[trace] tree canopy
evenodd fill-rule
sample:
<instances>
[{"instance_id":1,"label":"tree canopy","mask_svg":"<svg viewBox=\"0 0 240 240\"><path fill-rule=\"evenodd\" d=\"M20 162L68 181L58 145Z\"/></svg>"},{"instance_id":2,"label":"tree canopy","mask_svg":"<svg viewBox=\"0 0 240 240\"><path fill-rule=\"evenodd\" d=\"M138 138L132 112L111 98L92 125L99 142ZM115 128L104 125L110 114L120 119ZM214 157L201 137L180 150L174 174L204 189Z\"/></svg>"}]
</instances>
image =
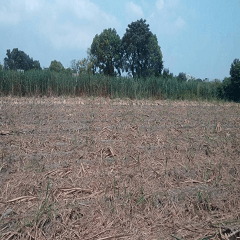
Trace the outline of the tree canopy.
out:
<instances>
[{"instance_id":1,"label":"tree canopy","mask_svg":"<svg viewBox=\"0 0 240 240\"><path fill-rule=\"evenodd\" d=\"M51 71L59 72L63 70L64 70L64 68L61 62L56 60L52 61L51 62L51 63L49 67L50 72Z\"/></svg>"},{"instance_id":2,"label":"tree canopy","mask_svg":"<svg viewBox=\"0 0 240 240\"><path fill-rule=\"evenodd\" d=\"M142 76L146 77L152 74L156 76L160 75L163 68L162 54L160 48L158 44L157 37L150 31L149 26L146 22L146 20L141 19L128 25L128 27L122 39L123 56L123 60L124 70L130 74L132 74L133 78Z\"/></svg>"},{"instance_id":3,"label":"tree canopy","mask_svg":"<svg viewBox=\"0 0 240 240\"><path fill-rule=\"evenodd\" d=\"M99 69L99 72L104 74L113 76L116 75L116 70L119 75L121 75L120 68L121 70L121 40L115 29L108 28L110 29L105 29L99 36L98 34L95 36L91 45L90 52L91 60L93 63L96 69Z\"/></svg>"},{"instance_id":4,"label":"tree canopy","mask_svg":"<svg viewBox=\"0 0 240 240\"><path fill-rule=\"evenodd\" d=\"M40 62L35 60L35 61L31 58L23 51L18 50L18 48L14 48L11 52L10 49L8 49L6 55L8 56L4 58L4 69L6 70L10 69L11 70L16 70L20 69L26 71L32 69L41 69Z\"/></svg>"}]
</instances>

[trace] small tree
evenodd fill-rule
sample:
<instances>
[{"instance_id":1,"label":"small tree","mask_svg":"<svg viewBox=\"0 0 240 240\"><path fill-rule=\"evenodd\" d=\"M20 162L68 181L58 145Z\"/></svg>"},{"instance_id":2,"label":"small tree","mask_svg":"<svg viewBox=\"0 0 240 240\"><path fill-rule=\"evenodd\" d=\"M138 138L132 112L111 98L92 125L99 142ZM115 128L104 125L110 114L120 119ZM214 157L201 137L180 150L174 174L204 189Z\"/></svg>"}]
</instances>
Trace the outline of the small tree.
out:
<instances>
[{"instance_id":1,"label":"small tree","mask_svg":"<svg viewBox=\"0 0 240 240\"><path fill-rule=\"evenodd\" d=\"M8 56L4 58L4 69L9 70L7 69L14 70L20 69L26 71L32 69L41 69L39 61L35 61L22 51L18 50L18 48L14 48L11 52L10 49L8 49L6 55Z\"/></svg>"},{"instance_id":2,"label":"small tree","mask_svg":"<svg viewBox=\"0 0 240 240\"><path fill-rule=\"evenodd\" d=\"M168 68L164 68L163 71L163 75L162 73L163 77L167 78L172 77L173 77L173 73L170 73L169 69Z\"/></svg>"},{"instance_id":3,"label":"small tree","mask_svg":"<svg viewBox=\"0 0 240 240\"><path fill-rule=\"evenodd\" d=\"M83 58L82 60L75 61L77 60L75 59L71 61L71 70L72 68L73 73L78 74L86 73L91 74L89 73L94 73L94 66L92 61L91 60L90 53L90 49L88 49L87 54L88 55L87 58Z\"/></svg>"},{"instance_id":4,"label":"small tree","mask_svg":"<svg viewBox=\"0 0 240 240\"><path fill-rule=\"evenodd\" d=\"M182 82L186 82L187 80L187 78L186 73L180 72L178 76L177 77L178 80Z\"/></svg>"},{"instance_id":5,"label":"small tree","mask_svg":"<svg viewBox=\"0 0 240 240\"><path fill-rule=\"evenodd\" d=\"M219 98L221 98L227 100L232 100L232 93L231 78L229 77L228 79L226 76L222 82L221 87L218 88L218 92Z\"/></svg>"},{"instance_id":6,"label":"small tree","mask_svg":"<svg viewBox=\"0 0 240 240\"><path fill-rule=\"evenodd\" d=\"M52 61L51 62L51 63L49 67L50 72L51 71L60 72L63 70L64 70L64 68L61 62L56 60Z\"/></svg>"},{"instance_id":7,"label":"small tree","mask_svg":"<svg viewBox=\"0 0 240 240\"><path fill-rule=\"evenodd\" d=\"M71 61L71 66L72 72L78 74L78 70L79 72L77 63L76 59L75 59Z\"/></svg>"},{"instance_id":8,"label":"small tree","mask_svg":"<svg viewBox=\"0 0 240 240\"><path fill-rule=\"evenodd\" d=\"M36 69L41 70L40 62L35 60L34 62L33 60L33 69Z\"/></svg>"},{"instance_id":9,"label":"small tree","mask_svg":"<svg viewBox=\"0 0 240 240\"><path fill-rule=\"evenodd\" d=\"M65 69L64 67L63 71L67 74L72 74L73 73L72 69L68 67L68 68Z\"/></svg>"},{"instance_id":10,"label":"small tree","mask_svg":"<svg viewBox=\"0 0 240 240\"><path fill-rule=\"evenodd\" d=\"M89 73L87 74L93 73L93 65L91 61L89 59L85 58L83 59L79 61L78 60L79 72L80 74L85 73Z\"/></svg>"}]
</instances>

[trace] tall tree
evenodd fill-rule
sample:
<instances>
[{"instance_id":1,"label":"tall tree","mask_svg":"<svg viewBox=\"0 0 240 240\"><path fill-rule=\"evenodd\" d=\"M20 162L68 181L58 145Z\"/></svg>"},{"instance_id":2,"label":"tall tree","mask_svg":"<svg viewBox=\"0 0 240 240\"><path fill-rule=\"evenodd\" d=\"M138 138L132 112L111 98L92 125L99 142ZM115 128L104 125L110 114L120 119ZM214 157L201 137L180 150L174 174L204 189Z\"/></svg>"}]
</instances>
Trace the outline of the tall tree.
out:
<instances>
[{"instance_id":1,"label":"tall tree","mask_svg":"<svg viewBox=\"0 0 240 240\"><path fill-rule=\"evenodd\" d=\"M239 59L234 59L233 63L231 64L230 73L231 78L230 79L231 82L230 87L232 95L232 100L239 101L240 101L240 63Z\"/></svg>"},{"instance_id":2,"label":"tall tree","mask_svg":"<svg viewBox=\"0 0 240 240\"><path fill-rule=\"evenodd\" d=\"M116 75L116 70L119 75L121 75L121 40L115 29L114 29L108 28L110 29L106 29L99 35L95 36L91 45L90 52L91 61L96 69L99 69L99 72L111 76Z\"/></svg>"},{"instance_id":3,"label":"tall tree","mask_svg":"<svg viewBox=\"0 0 240 240\"><path fill-rule=\"evenodd\" d=\"M159 45L158 44L157 37L150 31L149 26L146 22L146 20L141 19L128 25L128 27L122 39L123 56L124 66L124 70L129 73L132 74L133 78L142 76L146 77L150 75L154 75L156 76L160 75L163 68L162 53Z\"/></svg>"},{"instance_id":4,"label":"tall tree","mask_svg":"<svg viewBox=\"0 0 240 240\"><path fill-rule=\"evenodd\" d=\"M4 58L4 69L9 70L7 69L14 70L20 69L26 71L32 69L41 69L41 67L39 61L35 61L31 58L23 51L18 50L18 48L14 48L11 52L10 49L8 49L6 55L8 56Z\"/></svg>"}]
</instances>

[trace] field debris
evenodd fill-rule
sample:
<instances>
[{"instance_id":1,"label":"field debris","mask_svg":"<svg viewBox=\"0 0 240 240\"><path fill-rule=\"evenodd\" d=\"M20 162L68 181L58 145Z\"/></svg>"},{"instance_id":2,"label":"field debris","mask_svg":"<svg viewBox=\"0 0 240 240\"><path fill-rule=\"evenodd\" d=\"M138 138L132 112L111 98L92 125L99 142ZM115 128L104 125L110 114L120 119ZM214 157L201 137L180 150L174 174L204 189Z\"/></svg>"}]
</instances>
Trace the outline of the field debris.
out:
<instances>
[{"instance_id":1,"label":"field debris","mask_svg":"<svg viewBox=\"0 0 240 240\"><path fill-rule=\"evenodd\" d=\"M197 239L226 239L235 240L240 239L240 127L239 122L240 108L238 103L230 103L165 101L93 98L21 98L1 97L0 102L0 239L84 239L89 240L126 239L176 239L180 240Z\"/></svg>"}]
</instances>

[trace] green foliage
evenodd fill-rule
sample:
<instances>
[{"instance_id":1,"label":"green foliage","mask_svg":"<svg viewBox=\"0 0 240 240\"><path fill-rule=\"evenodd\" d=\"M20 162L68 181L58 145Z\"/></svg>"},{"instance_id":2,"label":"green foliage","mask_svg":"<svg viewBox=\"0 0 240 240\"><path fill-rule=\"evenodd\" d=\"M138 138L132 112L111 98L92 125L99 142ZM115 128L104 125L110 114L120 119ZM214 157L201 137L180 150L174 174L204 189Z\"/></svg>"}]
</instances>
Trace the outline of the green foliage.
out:
<instances>
[{"instance_id":1,"label":"green foliage","mask_svg":"<svg viewBox=\"0 0 240 240\"><path fill-rule=\"evenodd\" d=\"M67 68L65 69L64 67L63 71L67 74L72 74L73 72L71 68Z\"/></svg>"},{"instance_id":2,"label":"green foliage","mask_svg":"<svg viewBox=\"0 0 240 240\"><path fill-rule=\"evenodd\" d=\"M231 96L230 85L231 83L230 78L225 77L223 81L221 81L223 82L217 85L217 95L219 99L221 99L230 100Z\"/></svg>"},{"instance_id":3,"label":"green foliage","mask_svg":"<svg viewBox=\"0 0 240 240\"><path fill-rule=\"evenodd\" d=\"M33 69L41 70L40 62L35 60L33 62L33 68L30 69Z\"/></svg>"},{"instance_id":4,"label":"green foliage","mask_svg":"<svg viewBox=\"0 0 240 240\"><path fill-rule=\"evenodd\" d=\"M91 66L86 68L91 69L93 73L97 71L106 75L111 76L121 75L121 70L125 71L134 78L153 76L160 76L163 68L162 53L156 37L150 30L148 24L146 24L146 20L141 19L128 25L126 32L121 40L115 29L105 29L101 34L94 37L90 50L90 60ZM80 71L79 62L72 61L72 69L77 73ZM85 65L84 69L86 69Z\"/></svg>"},{"instance_id":5,"label":"green foliage","mask_svg":"<svg viewBox=\"0 0 240 240\"><path fill-rule=\"evenodd\" d=\"M169 69L165 68L163 70L163 74L162 75L166 78L170 78L168 77L172 78L173 77L173 73L170 73Z\"/></svg>"},{"instance_id":6,"label":"green foliage","mask_svg":"<svg viewBox=\"0 0 240 240\"><path fill-rule=\"evenodd\" d=\"M0 72L3 68L3 67L1 63L0 64Z\"/></svg>"},{"instance_id":7,"label":"green foliage","mask_svg":"<svg viewBox=\"0 0 240 240\"><path fill-rule=\"evenodd\" d=\"M72 72L77 74L79 71L78 66L78 62L75 60L77 59L73 59L70 64L71 64L71 68Z\"/></svg>"},{"instance_id":8,"label":"green foliage","mask_svg":"<svg viewBox=\"0 0 240 240\"><path fill-rule=\"evenodd\" d=\"M157 38L155 34L154 36L153 33L148 44L149 53L150 53L149 55L145 60L147 64L146 65L147 70L145 75L143 74L144 77L153 75L154 76L160 76L163 68L162 53L159 45L158 44Z\"/></svg>"},{"instance_id":9,"label":"green foliage","mask_svg":"<svg viewBox=\"0 0 240 240\"><path fill-rule=\"evenodd\" d=\"M78 74L92 74L93 72L93 63L87 58L83 58L85 59L79 60L76 62L76 60L72 60L71 63L71 68L73 73Z\"/></svg>"},{"instance_id":10,"label":"green foliage","mask_svg":"<svg viewBox=\"0 0 240 240\"><path fill-rule=\"evenodd\" d=\"M83 73L77 76L77 78L72 76L72 71L64 70L59 72L47 70L42 71L38 70L33 70L24 72L20 72L8 70L9 71L0 71L0 95L35 96L58 96L62 95L77 96L98 96L116 98L115 97L137 99L149 98L160 99L187 99L192 100L201 99L205 99L209 100L213 99L217 99L218 95L216 83L200 83L195 81L185 82L180 82L176 77L168 76L170 77L162 76L156 77L138 78L134 79L126 77L112 77L102 74L89 74Z\"/></svg>"},{"instance_id":11,"label":"green foliage","mask_svg":"<svg viewBox=\"0 0 240 240\"><path fill-rule=\"evenodd\" d=\"M177 77L178 80L184 82L188 81L187 80L186 73L180 72L178 76Z\"/></svg>"},{"instance_id":12,"label":"green foliage","mask_svg":"<svg viewBox=\"0 0 240 240\"><path fill-rule=\"evenodd\" d=\"M141 19L128 25L128 27L122 39L123 57L123 64L124 70L130 74L135 78L146 77L151 75L158 76L160 75L163 68L162 54L159 46L158 45L157 37L150 31L149 26L146 22L146 20Z\"/></svg>"},{"instance_id":13,"label":"green foliage","mask_svg":"<svg viewBox=\"0 0 240 240\"><path fill-rule=\"evenodd\" d=\"M121 40L115 29L108 28L110 29L105 29L100 35L96 35L93 40L90 51L91 59L95 67L95 68L99 69L99 73L103 73L106 75L112 76L116 75L115 69L118 73L120 76L121 62Z\"/></svg>"},{"instance_id":14,"label":"green foliage","mask_svg":"<svg viewBox=\"0 0 240 240\"><path fill-rule=\"evenodd\" d=\"M78 61L79 71L80 74L86 73L91 74L89 73L93 73L93 64L90 60L89 58L84 58L80 61Z\"/></svg>"},{"instance_id":15,"label":"green foliage","mask_svg":"<svg viewBox=\"0 0 240 240\"><path fill-rule=\"evenodd\" d=\"M231 79L232 83L234 80L239 80L240 82L239 77L240 79L240 63L239 59L234 59L233 63L231 65L230 72L231 78L232 80Z\"/></svg>"},{"instance_id":16,"label":"green foliage","mask_svg":"<svg viewBox=\"0 0 240 240\"><path fill-rule=\"evenodd\" d=\"M51 71L60 72L64 70L64 68L61 62L56 60L52 61L51 62L51 63L49 67L50 72Z\"/></svg>"},{"instance_id":17,"label":"green foliage","mask_svg":"<svg viewBox=\"0 0 240 240\"><path fill-rule=\"evenodd\" d=\"M78 60L78 61L75 59L71 61L71 68L73 73L77 74L81 74L86 73L90 74L94 73L94 66L92 61L91 60L91 52L90 54L91 49L88 48L87 54L87 58L83 58L82 60Z\"/></svg>"},{"instance_id":18,"label":"green foliage","mask_svg":"<svg viewBox=\"0 0 240 240\"><path fill-rule=\"evenodd\" d=\"M41 69L39 61L35 61L31 58L25 53L23 51L19 51L18 48L14 48L11 52L10 49L8 49L6 55L8 56L4 58L4 69L7 70L18 70L18 69L26 71L32 69L36 69L40 70Z\"/></svg>"},{"instance_id":19,"label":"green foliage","mask_svg":"<svg viewBox=\"0 0 240 240\"><path fill-rule=\"evenodd\" d=\"M232 100L236 101L240 101L240 63L239 59L235 59L231 65L230 71L231 79L230 77L231 82L230 86L231 90L230 89L231 93Z\"/></svg>"},{"instance_id":20,"label":"green foliage","mask_svg":"<svg viewBox=\"0 0 240 240\"><path fill-rule=\"evenodd\" d=\"M217 83L217 90L218 98L227 100L239 102L240 100L240 63L239 59L235 59L231 65L230 71L230 75L231 75L229 78L225 77L221 84L218 80Z\"/></svg>"}]
</instances>

